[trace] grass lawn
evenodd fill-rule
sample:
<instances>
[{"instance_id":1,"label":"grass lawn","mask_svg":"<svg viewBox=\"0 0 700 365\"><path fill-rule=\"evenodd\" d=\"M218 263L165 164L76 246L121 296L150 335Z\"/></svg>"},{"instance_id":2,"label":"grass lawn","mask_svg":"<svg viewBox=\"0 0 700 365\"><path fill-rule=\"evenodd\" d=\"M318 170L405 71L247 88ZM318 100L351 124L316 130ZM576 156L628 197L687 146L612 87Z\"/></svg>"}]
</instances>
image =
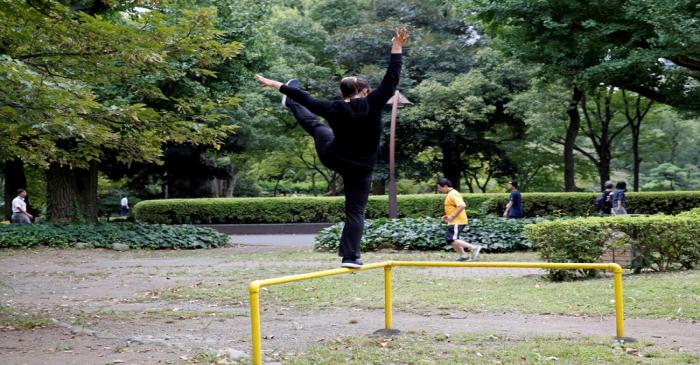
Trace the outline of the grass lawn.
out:
<instances>
[{"instance_id":1,"label":"grass lawn","mask_svg":"<svg viewBox=\"0 0 700 365\"><path fill-rule=\"evenodd\" d=\"M393 287L395 309L423 313L453 309L476 311L509 311L527 313L549 313L573 315L614 315L613 283L610 277L573 282L553 283L541 277L518 277L454 278L434 276L423 269L399 268L394 270ZM161 299L174 300L246 301L248 296L246 283L253 280L331 268L335 255L297 250L292 252L242 254L230 260L244 260L250 264L247 268L217 275L228 278L228 283L221 285L184 286L167 289L156 293ZM383 309L383 275L381 269L359 273L268 287L261 295L261 305L281 305L303 309L318 309L344 307ZM700 270L678 272L626 275L624 281L625 313L627 317L690 319L700 319ZM368 262L391 260L450 260L455 254L441 252L403 253L371 253L364 256ZM483 261L537 261L537 256L532 253L482 255Z\"/></svg>"},{"instance_id":2,"label":"grass lawn","mask_svg":"<svg viewBox=\"0 0 700 365\"><path fill-rule=\"evenodd\" d=\"M445 334L433 335L422 333L408 333L389 338L375 337L347 337L337 338L323 345L314 346L303 353L280 355L280 360L286 364L444 364L590 364L632 365L639 364L697 364L700 359L696 356L658 348L650 343L639 343L620 345L612 343L609 338L585 338L575 339L556 337L533 337L522 339L501 338L494 335L462 335L450 336Z\"/></svg>"}]
</instances>

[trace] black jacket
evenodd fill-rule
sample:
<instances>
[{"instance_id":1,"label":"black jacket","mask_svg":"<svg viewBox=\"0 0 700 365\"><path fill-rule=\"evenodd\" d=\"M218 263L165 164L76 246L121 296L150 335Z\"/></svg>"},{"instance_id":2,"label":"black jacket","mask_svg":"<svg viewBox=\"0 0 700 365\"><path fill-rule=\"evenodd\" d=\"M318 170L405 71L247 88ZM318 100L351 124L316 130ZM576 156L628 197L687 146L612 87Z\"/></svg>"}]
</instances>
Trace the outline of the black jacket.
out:
<instances>
[{"instance_id":1,"label":"black jacket","mask_svg":"<svg viewBox=\"0 0 700 365\"><path fill-rule=\"evenodd\" d=\"M280 88L281 92L308 109L313 113L327 120L335 135L335 155L343 163L362 171L371 171L375 165L382 127L381 126L381 113L385 105L394 94L398 84L402 63L402 54L391 54L387 71L380 85L365 98L355 98L347 102L343 100L329 101L316 99L304 91L284 85Z\"/></svg>"}]
</instances>

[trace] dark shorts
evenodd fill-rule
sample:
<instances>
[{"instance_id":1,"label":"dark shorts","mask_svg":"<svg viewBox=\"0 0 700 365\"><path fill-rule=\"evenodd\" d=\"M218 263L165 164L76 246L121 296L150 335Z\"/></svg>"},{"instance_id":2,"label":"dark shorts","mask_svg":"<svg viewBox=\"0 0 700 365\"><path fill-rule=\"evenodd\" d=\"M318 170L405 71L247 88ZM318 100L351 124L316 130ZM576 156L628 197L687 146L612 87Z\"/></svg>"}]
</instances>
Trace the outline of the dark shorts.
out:
<instances>
[{"instance_id":1,"label":"dark shorts","mask_svg":"<svg viewBox=\"0 0 700 365\"><path fill-rule=\"evenodd\" d=\"M459 239L459 235L464 229L467 225L448 225L445 234L445 240L447 244L450 244L455 240Z\"/></svg>"}]
</instances>

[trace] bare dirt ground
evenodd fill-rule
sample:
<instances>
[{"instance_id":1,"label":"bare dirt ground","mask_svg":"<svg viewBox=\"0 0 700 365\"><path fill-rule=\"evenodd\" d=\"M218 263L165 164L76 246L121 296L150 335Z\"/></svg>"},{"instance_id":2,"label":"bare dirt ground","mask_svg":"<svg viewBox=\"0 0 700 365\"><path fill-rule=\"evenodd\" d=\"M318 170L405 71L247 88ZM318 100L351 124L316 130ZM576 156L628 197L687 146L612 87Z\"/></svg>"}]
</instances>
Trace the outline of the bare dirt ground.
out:
<instances>
[{"instance_id":1,"label":"bare dirt ground","mask_svg":"<svg viewBox=\"0 0 700 365\"><path fill-rule=\"evenodd\" d=\"M232 259L243 254L280 250L274 247L239 246L224 249L193 251L141 251L119 252L100 250L46 250L0 251L0 301L5 317L25 318L25 312L49 324L29 329L18 329L19 325L0 327L0 364L186 364L201 353L221 353L244 361L250 347L250 326L245 282L260 278L261 264ZM410 313L394 313L394 326L403 331L425 331L439 333L501 333L510 336L523 336L560 334L570 336L611 336L614 332L614 318L583 317L490 312L472 313L455 311L448 314L428 316ZM306 346L332 340L338 336L370 334L383 326L383 312L356 308L319 311L304 309L263 306L263 348L267 354L302 352ZM626 331L634 337L700 355L700 323L645 319L626 319ZM193 300L163 299L159 294L175 287L197 287L204 282L209 286L241 281L241 290L228 301L201 299ZM318 267L318 262L305 261L275 262L278 267L288 264L290 273Z\"/></svg>"}]
</instances>

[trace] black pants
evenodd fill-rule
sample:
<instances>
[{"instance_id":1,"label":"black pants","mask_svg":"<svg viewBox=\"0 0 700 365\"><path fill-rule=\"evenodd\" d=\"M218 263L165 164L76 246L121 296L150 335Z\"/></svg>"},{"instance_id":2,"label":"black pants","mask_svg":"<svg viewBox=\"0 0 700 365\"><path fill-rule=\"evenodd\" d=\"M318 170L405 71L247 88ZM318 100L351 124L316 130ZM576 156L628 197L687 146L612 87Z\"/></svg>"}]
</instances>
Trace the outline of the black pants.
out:
<instances>
[{"instance_id":1,"label":"black pants","mask_svg":"<svg viewBox=\"0 0 700 365\"><path fill-rule=\"evenodd\" d=\"M297 121L308 134L314 138L315 148L321 162L330 169L339 173L343 179L345 200L345 223L342 233L339 248L339 254L343 259L352 260L360 258L360 242L362 237L364 225L364 215L370 190L371 176L371 170L365 170L349 165L345 162L338 159L334 152L335 144L335 137L332 129L320 121L317 116L303 106L288 99L287 106L291 110Z\"/></svg>"}]
</instances>

